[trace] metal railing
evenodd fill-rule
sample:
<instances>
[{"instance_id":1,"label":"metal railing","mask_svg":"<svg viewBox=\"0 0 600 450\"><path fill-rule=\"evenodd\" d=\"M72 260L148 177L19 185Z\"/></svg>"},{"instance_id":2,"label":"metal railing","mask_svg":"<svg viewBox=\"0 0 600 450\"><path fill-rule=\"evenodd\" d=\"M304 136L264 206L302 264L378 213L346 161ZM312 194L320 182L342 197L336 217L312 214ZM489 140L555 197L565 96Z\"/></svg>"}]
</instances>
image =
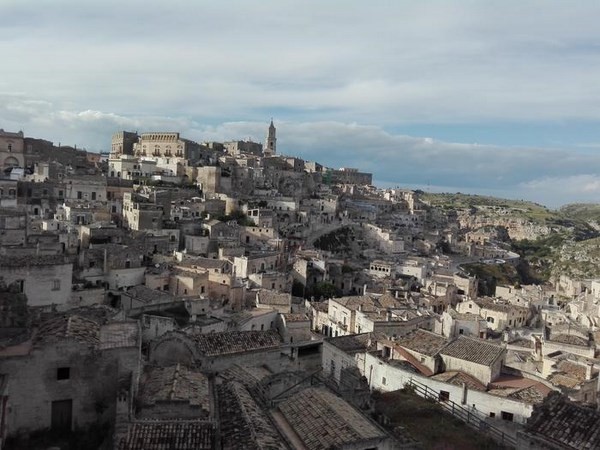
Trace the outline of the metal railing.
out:
<instances>
[{"instance_id":1,"label":"metal railing","mask_svg":"<svg viewBox=\"0 0 600 450\"><path fill-rule=\"evenodd\" d=\"M439 393L426 385L412 379L406 384L414 389L415 393L423 398L433 400L445 410L468 425L477 430L487 434L496 441L507 447L516 447L516 439L488 422L478 414L463 406L448 399L444 399Z\"/></svg>"}]
</instances>

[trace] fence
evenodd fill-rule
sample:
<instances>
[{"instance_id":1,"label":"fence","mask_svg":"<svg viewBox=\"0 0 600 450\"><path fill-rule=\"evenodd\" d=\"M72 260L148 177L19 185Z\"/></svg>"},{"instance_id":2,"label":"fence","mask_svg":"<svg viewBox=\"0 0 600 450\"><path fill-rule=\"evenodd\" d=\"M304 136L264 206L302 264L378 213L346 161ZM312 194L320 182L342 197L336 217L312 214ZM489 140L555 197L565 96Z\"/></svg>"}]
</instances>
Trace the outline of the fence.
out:
<instances>
[{"instance_id":1,"label":"fence","mask_svg":"<svg viewBox=\"0 0 600 450\"><path fill-rule=\"evenodd\" d=\"M489 435L496 441L505 446L512 447L516 447L516 439L488 422L479 415L467 408L443 397L440 393L417 381L411 379L407 384L414 389L415 393L423 398L433 400L439 404L443 409L470 426Z\"/></svg>"}]
</instances>

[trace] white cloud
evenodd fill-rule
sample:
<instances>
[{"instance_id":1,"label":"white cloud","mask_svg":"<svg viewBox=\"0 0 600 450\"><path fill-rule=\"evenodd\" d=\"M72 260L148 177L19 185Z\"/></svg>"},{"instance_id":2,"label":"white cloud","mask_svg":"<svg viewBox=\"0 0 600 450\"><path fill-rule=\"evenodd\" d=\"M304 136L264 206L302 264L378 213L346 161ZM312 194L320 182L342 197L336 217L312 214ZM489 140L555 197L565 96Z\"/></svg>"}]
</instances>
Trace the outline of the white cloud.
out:
<instances>
[{"instance_id":1,"label":"white cloud","mask_svg":"<svg viewBox=\"0 0 600 450\"><path fill-rule=\"evenodd\" d=\"M496 120L600 119L600 88L596 82L600 73L600 56L596 47L600 34L595 20L600 10L596 2L504 2L500 5L465 2L399 2L370 4L356 1L267 2L263 0L222 2L157 2L86 2L64 1L46 5L24 1L2 1L0 14L8 26L0 31L0 49L6 64L3 73L4 85L55 102L58 108L108 110L126 114L181 115L197 117L256 118L255 109L285 108L300 113L309 111L313 120L357 121L382 124L478 122Z\"/></svg>"},{"instance_id":2,"label":"white cloud","mask_svg":"<svg viewBox=\"0 0 600 450\"><path fill-rule=\"evenodd\" d=\"M5 0L0 3L0 51L4 57L0 85L0 125L6 129L24 129L27 134L98 150L108 148L111 133L118 129L145 130L175 130L192 139L264 139L264 123L274 114L280 129L280 148L336 166L349 165L372 171L380 181L502 191L527 196L551 189L549 180L583 176L600 162L594 153L525 147L478 146L385 132L404 124L423 124L433 129L440 124L557 124L581 121L592 123L600 119L600 28L596 25L600 10L598 2L531 1L481 2L367 2L355 0L303 1L234 0L226 2L176 0L168 2L143 0L90 2L59 0L46 4L30 0ZM575 149L579 142L596 142L596 136L577 135L577 141L560 144ZM595 187L591 180L589 189L568 191L570 196L591 195ZM458 141L473 141L467 135ZM546 183L534 190L535 183Z\"/></svg>"}]
</instances>

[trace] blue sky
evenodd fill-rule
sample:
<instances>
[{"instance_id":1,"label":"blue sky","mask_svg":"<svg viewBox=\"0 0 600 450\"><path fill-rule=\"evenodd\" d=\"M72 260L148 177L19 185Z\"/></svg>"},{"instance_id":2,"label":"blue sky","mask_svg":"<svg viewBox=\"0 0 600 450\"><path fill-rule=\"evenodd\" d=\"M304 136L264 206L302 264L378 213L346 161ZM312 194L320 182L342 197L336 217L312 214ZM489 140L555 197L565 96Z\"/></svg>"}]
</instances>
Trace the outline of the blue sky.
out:
<instances>
[{"instance_id":1,"label":"blue sky","mask_svg":"<svg viewBox=\"0 0 600 450\"><path fill-rule=\"evenodd\" d=\"M3 0L0 4L0 50L3 60L0 81L0 127L96 151L109 148L110 134L119 129L180 131L184 136L198 141L249 138L263 140L270 117L276 119L280 151L336 166L358 167L372 172L380 184L491 194L534 200L554 207L569 202L597 202L600 198L600 26L600 3L592 1L395 1L313 0L147 1Z\"/></svg>"}]
</instances>

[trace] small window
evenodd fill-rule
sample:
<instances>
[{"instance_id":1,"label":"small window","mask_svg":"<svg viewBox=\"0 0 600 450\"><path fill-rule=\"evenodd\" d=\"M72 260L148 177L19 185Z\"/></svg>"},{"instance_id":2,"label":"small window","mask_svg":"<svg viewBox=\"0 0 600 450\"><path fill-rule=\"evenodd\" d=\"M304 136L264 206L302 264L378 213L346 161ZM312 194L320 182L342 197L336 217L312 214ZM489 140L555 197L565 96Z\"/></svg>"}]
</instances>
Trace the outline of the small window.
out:
<instances>
[{"instance_id":1,"label":"small window","mask_svg":"<svg viewBox=\"0 0 600 450\"><path fill-rule=\"evenodd\" d=\"M77 199L82 199L83 195L81 191L77 191Z\"/></svg>"},{"instance_id":2,"label":"small window","mask_svg":"<svg viewBox=\"0 0 600 450\"><path fill-rule=\"evenodd\" d=\"M442 389L439 393L439 401L441 402L445 402L450 400L450 394L448 391L444 391Z\"/></svg>"},{"instance_id":3,"label":"small window","mask_svg":"<svg viewBox=\"0 0 600 450\"><path fill-rule=\"evenodd\" d=\"M59 380L66 380L70 379L70 368L68 367L59 367L58 369L57 367L57 372L56 379Z\"/></svg>"},{"instance_id":4,"label":"small window","mask_svg":"<svg viewBox=\"0 0 600 450\"><path fill-rule=\"evenodd\" d=\"M489 415L490 418L495 418L495 412L490 412Z\"/></svg>"},{"instance_id":5,"label":"small window","mask_svg":"<svg viewBox=\"0 0 600 450\"><path fill-rule=\"evenodd\" d=\"M59 279L54 279L52 283L52 289L53 291L60 290L61 284Z\"/></svg>"},{"instance_id":6,"label":"small window","mask_svg":"<svg viewBox=\"0 0 600 450\"><path fill-rule=\"evenodd\" d=\"M92 192L91 194L91 198L92 200L96 200L96 192Z\"/></svg>"},{"instance_id":7,"label":"small window","mask_svg":"<svg viewBox=\"0 0 600 450\"><path fill-rule=\"evenodd\" d=\"M502 410L501 415L502 419L508 421L512 422L514 419L514 415L515 414L503 411Z\"/></svg>"},{"instance_id":8,"label":"small window","mask_svg":"<svg viewBox=\"0 0 600 450\"><path fill-rule=\"evenodd\" d=\"M382 384L385 385L386 385L387 379L386 381L386 377L382 377Z\"/></svg>"},{"instance_id":9,"label":"small window","mask_svg":"<svg viewBox=\"0 0 600 450\"><path fill-rule=\"evenodd\" d=\"M464 329L460 328L459 330L459 334L461 335L464 334Z\"/></svg>"}]
</instances>

